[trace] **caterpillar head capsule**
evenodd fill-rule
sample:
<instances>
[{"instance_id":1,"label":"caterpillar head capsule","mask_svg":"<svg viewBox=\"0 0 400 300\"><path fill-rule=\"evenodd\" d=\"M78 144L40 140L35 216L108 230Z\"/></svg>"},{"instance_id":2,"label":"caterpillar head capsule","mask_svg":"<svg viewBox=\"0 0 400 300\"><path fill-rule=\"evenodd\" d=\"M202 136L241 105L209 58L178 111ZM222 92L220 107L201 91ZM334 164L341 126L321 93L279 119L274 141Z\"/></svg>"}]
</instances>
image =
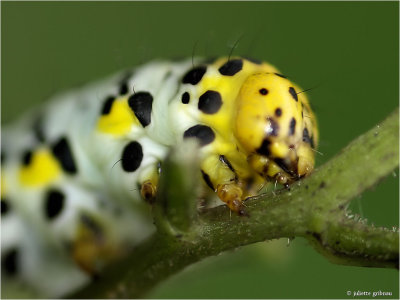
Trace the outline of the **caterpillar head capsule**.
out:
<instances>
[{"instance_id":1,"label":"caterpillar head capsule","mask_svg":"<svg viewBox=\"0 0 400 300\"><path fill-rule=\"evenodd\" d=\"M304 93L299 93L300 89L285 77L276 73L258 73L249 76L244 82L238 95L236 116L234 125L236 138L248 154L248 162L257 173L266 178L273 179L282 184L288 184L311 173L314 167L314 150L318 141L318 134L315 116L311 110L307 99Z\"/></svg>"}]
</instances>

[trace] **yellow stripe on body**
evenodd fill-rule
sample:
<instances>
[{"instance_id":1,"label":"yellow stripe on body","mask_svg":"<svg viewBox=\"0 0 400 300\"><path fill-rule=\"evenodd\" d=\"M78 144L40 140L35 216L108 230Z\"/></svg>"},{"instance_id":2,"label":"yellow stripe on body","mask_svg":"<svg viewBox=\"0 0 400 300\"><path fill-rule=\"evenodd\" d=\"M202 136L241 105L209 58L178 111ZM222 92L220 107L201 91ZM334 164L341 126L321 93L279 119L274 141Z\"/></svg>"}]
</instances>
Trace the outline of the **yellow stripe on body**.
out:
<instances>
[{"instance_id":1,"label":"yellow stripe on body","mask_svg":"<svg viewBox=\"0 0 400 300\"><path fill-rule=\"evenodd\" d=\"M48 149L41 148L33 152L30 164L26 166L21 166L19 173L19 180L22 186L31 187L38 187L47 185L54 181L62 174L62 170L60 165L56 158L52 154Z\"/></svg>"},{"instance_id":2,"label":"yellow stripe on body","mask_svg":"<svg viewBox=\"0 0 400 300\"><path fill-rule=\"evenodd\" d=\"M109 113L105 115L101 115L98 121L97 126L97 130L103 133L111 134L115 136L121 136L126 134L130 132L133 125L140 125L140 124L133 112L129 106L127 96L122 98L117 98L113 103L111 109Z\"/></svg>"}]
</instances>

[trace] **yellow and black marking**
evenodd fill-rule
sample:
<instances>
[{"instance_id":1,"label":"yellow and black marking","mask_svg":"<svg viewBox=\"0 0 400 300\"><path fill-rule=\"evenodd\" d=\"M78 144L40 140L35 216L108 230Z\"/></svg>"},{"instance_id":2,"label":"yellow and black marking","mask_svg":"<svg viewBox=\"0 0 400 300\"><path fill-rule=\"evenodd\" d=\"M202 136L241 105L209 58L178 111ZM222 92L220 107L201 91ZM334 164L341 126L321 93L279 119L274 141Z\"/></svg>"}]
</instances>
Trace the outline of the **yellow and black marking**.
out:
<instances>
[{"instance_id":1,"label":"yellow and black marking","mask_svg":"<svg viewBox=\"0 0 400 300\"><path fill-rule=\"evenodd\" d=\"M120 97L108 96L104 101L100 117L97 124L97 128L100 132L117 136L121 136L125 135L131 131L132 127L140 124L143 128L147 126L151 123L151 117L153 101L153 97L149 92L143 91L133 93L130 97L125 96ZM125 94L127 87L123 84L121 87L121 93Z\"/></svg>"},{"instance_id":2,"label":"yellow and black marking","mask_svg":"<svg viewBox=\"0 0 400 300\"><path fill-rule=\"evenodd\" d=\"M41 187L49 185L60 177L64 173L72 175L76 174L78 172L74 158L67 138L63 136L50 147L42 146L36 149L29 149L24 152L21 158L21 164L19 170L19 180L22 186L29 187Z\"/></svg>"},{"instance_id":3,"label":"yellow and black marking","mask_svg":"<svg viewBox=\"0 0 400 300\"><path fill-rule=\"evenodd\" d=\"M196 93L192 96L185 92L180 96L184 105L196 99L199 113L199 124L188 128L184 133L184 138L195 137L200 141L201 146L210 145L208 152L216 158L206 158L202 165L202 173L207 186L217 191L218 195L232 210L242 212L241 202L244 197L253 194L262 181L274 181L286 185L312 172L314 164L314 149L318 141L318 134L315 117L310 109L308 101L304 93L299 93L300 89L276 69L270 65L241 58L226 59L222 58L209 65L195 67L184 75L182 83L198 86ZM303 110L307 111L307 119L305 119ZM218 157L223 159L217 162Z\"/></svg>"},{"instance_id":4,"label":"yellow and black marking","mask_svg":"<svg viewBox=\"0 0 400 300\"><path fill-rule=\"evenodd\" d=\"M180 62L154 62L85 90L72 101L70 93L67 99L33 115L29 122L22 122L28 132L26 142L13 144L15 131L11 129L7 141L2 148L1 207L2 223L17 219L23 202L25 211L35 211L39 207L39 214L26 223L41 221L40 226L32 226L32 230L48 226L46 238L58 245L60 241L68 243L68 253L79 268L74 265L79 272L84 271L90 276L100 272L101 268L147 236L136 237L130 230L137 233L151 231L152 221L145 213L145 202L152 204L156 196L161 168L161 163L166 156L169 148L185 139L196 138L200 146L200 171L204 184L204 190L218 197L233 211L246 216L243 200L258 193L266 183L279 183L286 186L310 174L314 167L314 155L318 142L317 122L306 95L300 88L270 64L241 56L208 60L188 60ZM15 276L24 271L20 261L27 261L23 249L12 241L4 242L7 247L2 256L2 268L7 275ZM34 276L43 269L37 263L24 277ZM65 275L54 286L64 285ZM135 201L139 196L147 201ZM50 299L61 296L51 294ZM32 200L20 199L32 196ZM42 258L41 263L46 264L47 260Z\"/></svg>"},{"instance_id":5,"label":"yellow and black marking","mask_svg":"<svg viewBox=\"0 0 400 300\"><path fill-rule=\"evenodd\" d=\"M7 197L7 193L6 180L4 175L2 171L1 178L1 198L0 202L1 206L1 215L2 217L7 215L10 210L10 206L9 201Z\"/></svg>"},{"instance_id":6,"label":"yellow and black marking","mask_svg":"<svg viewBox=\"0 0 400 300\"><path fill-rule=\"evenodd\" d=\"M130 132L133 125L138 124L138 120L136 118L128 103L128 97L122 97L116 98L112 96L108 96L104 102L101 113L98 120L97 125L97 130L102 133L111 134L115 136L121 136L125 135Z\"/></svg>"},{"instance_id":7,"label":"yellow and black marking","mask_svg":"<svg viewBox=\"0 0 400 300\"><path fill-rule=\"evenodd\" d=\"M183 138L197 138L211 158L203 160L202 170L204 181L234 210L239 211L242 198L255 193L263 181L274 181L286 185L310 173L314 165L314 154L312 150L317 145L318 135L315 119L304 93L299 93L300 89L271 65L258 61L238 57L232 59L222 58L193 67L182 75L181 83L193 88L184 91L178 98L182 105L195 105L198 111L198 123L189 127L183 132ZM151 122L154 97L149 91L143 90L130 94L125 81L120 88L120 96L110 96L105 99L97 127L99 131L117 136L125 136L135 127L146 128ZM142 148L138 140L128 143L121 155L122 169L127 172L134 172L140 167L143 156ZM140 188L142 196L155 193L156 187L147 180ZM308 116L305 120L303 109Z\"/></svg>"},{"instance_id":8,"label":"yellow and black marking","mask_svg":"<svg viewBox=\"0 0 400 300\"><path fill-rule=\"evenodd\" d=\"M62 173L62 169L60 164L56 158L49 149L41 148L34 151L29 150L25 152L22 158L21 166L19 172L19 180L22 186L29 187L37 187L46 186L58 179Z\"/></svg>"}]
</instances>

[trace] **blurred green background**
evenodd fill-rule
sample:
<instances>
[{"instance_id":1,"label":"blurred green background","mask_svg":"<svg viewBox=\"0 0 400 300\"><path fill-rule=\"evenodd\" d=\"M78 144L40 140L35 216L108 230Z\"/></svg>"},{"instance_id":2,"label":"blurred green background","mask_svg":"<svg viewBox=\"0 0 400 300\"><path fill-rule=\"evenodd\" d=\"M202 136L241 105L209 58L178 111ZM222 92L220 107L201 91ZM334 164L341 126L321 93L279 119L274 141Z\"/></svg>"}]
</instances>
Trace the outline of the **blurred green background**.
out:
<instances>
[{"instance_id":1,"label":"blurred green background","mask_svg":"<svg viewBox=\"0 0 400 300\"><path fill-rule=\"evenodd\" d=\"M270 62L304 88L313 88L308 94L319 120L321 139L317 166L324 163L354 138L377 124L398 106L399 58L399 2L146 2L1 2L2 37L1 50L2 124L9 122L28 109L42 102L58 91L83 84L122 69L157 58L190 57L193 52L198 56L228 55L235 42L240 39L233 54L250 56ZM208 259L165 281L149 296L159 298L348 298L346 291L379 291L391 292L393 296L384 298L399 298L398 272L394 270L363 268L333 265L309 247L305 240L297 238L286 247L287 241L261 243ZM398 170L378 186L352 202L352 210L377 225L398 225Z\"/></svg>"}]
</instances>

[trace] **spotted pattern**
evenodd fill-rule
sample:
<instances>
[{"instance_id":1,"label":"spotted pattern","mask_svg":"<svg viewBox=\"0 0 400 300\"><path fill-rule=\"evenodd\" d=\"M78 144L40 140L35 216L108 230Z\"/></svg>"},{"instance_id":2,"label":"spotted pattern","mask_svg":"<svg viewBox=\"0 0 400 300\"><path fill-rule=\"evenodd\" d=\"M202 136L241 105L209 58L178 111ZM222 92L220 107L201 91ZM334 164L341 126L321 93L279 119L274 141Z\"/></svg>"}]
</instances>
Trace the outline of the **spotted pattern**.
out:
<instances>
[{"instance_id":1,"label":"spotted pattern","mask_svg":"<svg viewBox=\"0 0 400 300\"><path fill-rule=\"evenodd\" d=\"M6 198L2 198L0 202L1 206L1 216L5 216L10 211L10 207L7 199Z\"/></svg>"},{"instance_id":2,"label":"spotted pattern","mask_svg":"<svg viewBox=\"0 0 400 300\"><path fill-rule=\"evenodd\" d=\"M190 94L188 92L184 92L182 95L181 100L183 104L188 104L190 100Z\"/></svg>"},{"instance_id":3,"label":"spotted pattern","mask_svg":"<svg viewBox=\"0 0 400 300\"><path fill-rule=\"evenodd\" d=\"M294 135L295 131L296 123L296 119L294 118L292 118L290 122L289 129L289 135Z\"/></svg>"},{"instance_id":4,"label":"spotted pattern","mask_svg":"<svg viewBox=\"0 0 400 300\"><path fill-rule=\"evenodd\" d=\"M206 73L207 69L205 66L201 66L194 68L187 72L184 76L182 80L182 83L187 84L195 85L199 83L203 77L204 74Z\"/></svg>"},{"instance_id":5,"label":"spotted pattern","mask_svg":"<svg viewBox=\"0 0 400 300\"><path fill-rule=\"evenodd\" d=\"M44 206L45 217L49 220L53 220L58 216L60 215L63 209L65 200L65 196L60 190L56 189L52 189L47 192L45 199Z\"/></svg>"},{"instance_id":6,"label":"spotted pattern","mask_svg":"<svg viewBox=\"0 0 400 300\"><path fill-rule=\"evenodd\" d=\"M123 152L121 158L121 162L123 170L127 172L133 172L137 170L140 166L143 159L143 152L142 147L138 142L134 141L129 143L128 143L123 150Z\"/></svg>"},{"instance_id":7,"label":"spotted pattern","mask_svg":"<svg viewBox=\"0 0 400 300\"><path fill-rule=\"evenodd\" d=\"M102 115L106 115L110 113L112 106L115 100L115 97L113 96L108 96L104 102L101 112Z\"/></svg>"},{"instance_id":8,"label":"spotted pattern","mask_svg":"<svg viewBox=\"0 0 400 300\"><path fill-rule=\"evenodd\" d=\"M262 142L261 146L257 149L257 153L266 156L270 156L270 146L271 142L267 139L264 139Z\"/></svg>"},{"instance_id":9,"label":"spotted pattern","mask_svg":"<svg viewBox=\"0 0 400 300\"><path fill-rule=\"evenodd\" d=\"M303 142L310 144L313 149L315 146L313 137L310 137L310 136L309 132L307 128L304 128L303 133L303 139L302 137Z\"/></svg>"},{"instance_id":10,"label":"spotted pattern","mask_svg":"<svg viewBox=\"0 0 400 300\"><path fill-rule=\"evenodd\" d=\"M119 92L120 95L124 95L128 93L129 89L128 85L125 81L124 83L122 83L120 87Z\"/></svg>"},{"instance_id":11,"label":"spotted pattern","mask_svg":"<svg viewBox=\"0 0 400 300\"><path fill-rule=\"evenodd\" d=\"M132 200L139 200L144 182L157 190L162 161L166 157L169 146L181 138L197 138L201 147L201 167L202 181L226 203L232 211L243 214L243 210L234 205L252 194L258 185L268 181L289 184L311 173L314 163L314 151L309 151L319 139L314 116L305 94L297 95L296 90L302 90L267 63L249 58L226 58L196 61L154 63L138 68L134 81L130 82L133 72L123 73L119 79L101 83L100 89L90 87L77 96L71 107L71 118L57 118L57 113L51 109L42 111L56 114L49 116L43 113L32 115L32 122L26 122L30 143L12 153L6 152L10 157L4 166L7 186L7 195L2 189L1 214L7 223L19 214L19 193L12 193L17 187L24 191L35 190L28 205L39 205L42 218L51 229L47 238L52 241L69 243L67 250L81 269L91 276L97 270L94 264L106 264L120 255L119 250L136 246L137 241L134 233L125 241L124 232L144 228L142 211L136 210L136 205L145 201L135 202L135 206L118 200L120 195L132 195ZM26 270L25 261L29 251L8 244L2 254L2 270L9 275L19 273L26 278L37 273L52 282L41 270L40 259L34 271ZM104 188L84 183L100 183L104 178ZM53 137L64 125L66 133ZM15 167L17 178L8 179ZM77 205L71 205L83 195L84 200ZM91 120L95 121L92 136L90 132ZM300 118L304 106L306 121ZM115 249L104 251L110 243ZM58 230L65 226L68 235ZM125 217L139 224L126 222ZM86 140L82 138L82 133L88 134ZM76 126L70 126L69 122L77 122ZM93 189L93 195L88 194L89 189ZM85 100L85 95L94 95ZM93 174L94 180L86 177ZM133 84L140 90L135 92ZM80 176L69 176L78 172Z\"/></svg>"},{"instance_id":12,"label":"spotted pattern","mask_svg":"<svg viewBox=\"0 0 400 300\"><path fill-rule=\"evenodd\" d=\"M202 111L203 113L208 114L213 114L217 113L222 105L222 99L220 93L216 91L210 90L209 90L200 96L198 105L198 109Z\"/></svg>"},{"instance_id":13,"label":"spotted pattern","mask_svg":"<svg viewBox=\"0 0 400 300\"><path fill-rule=\"evenodd\" d=\"M14 248L13 248L6 253L2 259L1 264L2 264L2 268L5 272L7 275L11 276L16 275L16 274L18 270L18 265L19 253L18 249Z\"/></svg>"},{"instance_id":14,"label":"spotted pattern","mask_svg":"<svg viewBox=\"0 0 400 300\"><path fill-rule=\"evenodd\" d=\"M186 130L183 137L186 138L194 137L198 139L200 143L201 146L204 146L213 142L215 138L215 134L213 130L208 126L204 125L196 125Z\"/></svg>"},{"instance_id":15,"label":"spotted pattern","mask_svg":"<svg viewBox=\"0 0 400 300\"><path fill-rule=\"evenodd\" d=\"M52 148L53 155L55 156L60 163L62 167L65 172L72 175L77 173L77 168L75 164L74 158L70 147L68 141L66 137L61 137L54 145Z\"/></svg>"},{"instance_id":16,"label":"spotted pattern","mask_svg":"<svg viewBox=\"0 0 400 300\"><path fill-rule=\"evenodd\" d=\"M144 127L148 126L151 122L151 116L153 100L153 96L148 92L139 92L134 94L128 99L128 103L130 107L141 124Z\"/></svg>"},{"instance_id":17,"label":"spotted pattern","mask_svg":"<svg viewBox=\"0 0 400 300\"><path fill-rule=\"evenodd\" d=\"M27 166L31 164L32 160L33 153L32 150L27 150L23 153L22 158L22 164L23 166Z\"/></svg>"},{"instance_id":18,"label":"spotted pattern","mask_svg":"<svg viewBox=\"0 0 400 300\"><path fill-rule=\"evenodd\" d=\"M220 75L221 74L227 76L232 76L239 72L243 67L243 61L240 59L232 59L234 60L229 60L223 65L219 68Z\"/></svg>"},{"instance_id":19,"label":"spotted pattern","mask_svg":"<svg viewBox=\"0 0 400 300\"><path fill-rule=\"evenodd\" d=\"M290 87L289 90L289 92L293 98L296 102L298 101L298 97L296 92L294 88L292 87Z\"/></svg>"},{"instance_id":20,"label":"spotted pattern","mask_svg":"<svg viewBox=\"0 0 400 300\"><path fill-rule=\"evenodd\" d=\"M303 142L310 144L311 144L311 140L309 134L309 132L307 128L304 128L303 133L303 139L302 137Z\"/></svg>"}]
</instances>

